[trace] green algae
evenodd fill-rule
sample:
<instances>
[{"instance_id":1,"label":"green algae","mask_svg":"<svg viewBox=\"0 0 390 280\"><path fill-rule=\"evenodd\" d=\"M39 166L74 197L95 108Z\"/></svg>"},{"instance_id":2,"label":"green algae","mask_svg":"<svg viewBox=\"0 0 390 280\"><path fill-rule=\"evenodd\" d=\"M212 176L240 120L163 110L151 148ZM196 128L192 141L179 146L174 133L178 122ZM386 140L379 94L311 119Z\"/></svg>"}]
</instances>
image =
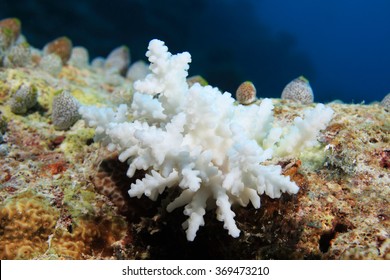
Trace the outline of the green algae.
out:
<instances>
[{"instance_id":1,"label":"green algae","mask_svg":"<svg viewBox=\"0 0 390 280\"><path fill-rule=\"evenodd\" d=\"M67 134L64 140L61 144L60 146L60 150L64 153L65 157L71 159L80 154L85 153L85 151L87 143L93 139L94 135L94 130L90 128L80 127L76 124L77 129L73 130L68 133Z\"/></svg>"}]
</instances>

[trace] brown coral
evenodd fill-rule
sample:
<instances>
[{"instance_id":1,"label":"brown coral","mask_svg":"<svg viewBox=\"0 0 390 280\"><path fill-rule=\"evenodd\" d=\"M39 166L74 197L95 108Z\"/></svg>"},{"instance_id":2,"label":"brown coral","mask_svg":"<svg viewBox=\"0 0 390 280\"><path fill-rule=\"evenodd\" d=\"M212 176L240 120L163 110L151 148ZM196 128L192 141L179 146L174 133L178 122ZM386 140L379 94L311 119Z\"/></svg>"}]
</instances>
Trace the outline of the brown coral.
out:
<instances>
[{"instance_id":1,"label":"brown coral","mask_svg":"<svg viewBox=\"0 0 390 280\"><path fill-rule=\"evenodd\" d=\"M0 21L0 37L4 40L0 43L2 43L4 48L6 49L8 48L16 41L20 34L21 30L21 25L20 21L16 18L7 18Z\"/></svg>"},{"instance_id":2,"label":"brown coral","mask_svg":"<svg viewBox=\"0 0 390 280\"><path fill-rule=\"evenodd\" d=\"M245 81L247 82L243 82L237 89L236 93L236 97L237 101L241 104L247 105L253 103L256 99L256 89L253 83L249 81Z\"/></svg>"},{"instance_id":3,"label":"brown coral","mask_svg":"<svg viewBox=\"0 0 390 280\"><path fill-rule=\"evenodd\" d=\"M123 238L126 233L126 224L122 218L116 216L112 217L89 217L84 217L77 221L72 223L67 229L63 228L58 228L55 233L51 241L51 252L57 254L60 258L69 259L81 259L87 256L93 256L103 258L111 257L113 253L113 249L112 245Z\"/></svg>"},{"instance_id":4,"label":"brown coral","mask_svg":"<svg viewBox=\"0 0 390 280\"><path fill-rule=\"evenodd\" d=\"M44 48L44 53L47 54L53 54L53 53L57 55L61 58L63 64L66 64L69 59L71 55L73 45L70 39L66 37L60 37L46 44Z\"/></svg>"},{"instance_id":5,"label":"brown coral","mask_svg":"<svg viewBox=\"0 0 390 280\"><path fill-rule=\"evenodd\" d=\"M19 37L21 30L21 23L19 19L15 18L7 18L0 21L0 27L9 29L12 32L12 36L15 40L18 36Z\"/></svg>"},{"instance_id":6,"label":"brown coral","mask_svg":"<svg viewBox=\"0 0 390 280\"><path fill-rule=\"evenodd\" d=\"M0 207L0 218L1 222L0 229L0 259L30 259L39 254L43 254L48 248L48 238L54 229L58 215L58 210L50 205L48 200L32 191L27 191L8 198Z\"/></svg>"},{"instance_id":7,"label":"brown coral","mask_svg":"<svg viewBox=\"0 0 390 280\"><path fill-rule=\"evenodd\" d=\"M124 213L128 211L129 202L130 198L127 192L129 188L131 180L125 175L128 167L127 164L122 163L117 160L115 155L112 155L104 160L99 164L98 171L94 176L91 176L91 179L94 185L97 192L107 197L118 209L119 213Z\"/></svg>"}]
</instances>

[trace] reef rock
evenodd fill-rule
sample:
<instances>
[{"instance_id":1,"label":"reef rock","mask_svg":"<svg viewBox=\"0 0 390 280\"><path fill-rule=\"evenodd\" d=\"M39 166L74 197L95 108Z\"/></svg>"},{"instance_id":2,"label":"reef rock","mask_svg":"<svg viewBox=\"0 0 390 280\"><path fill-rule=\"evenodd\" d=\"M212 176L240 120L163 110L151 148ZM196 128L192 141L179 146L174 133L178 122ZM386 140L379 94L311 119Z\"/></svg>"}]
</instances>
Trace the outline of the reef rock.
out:
<instances>
[{"instance_id":1,"label":"reef rock","mask_svg":"<svg viewBox=\"0 0 390 280\"><path fill-rule=\"evenodd\" d=\"M389 198L390 134L389 111L379 104L304 104L277 99L263 99L246 106L237 104L229 95L209 86L194 84L188 87L185 68L190 56L169 56L166 49L160 53L165 61L173 60L177 68L168 68L159 76L162 65L151 57L151 73L142 81L133 84L132 80L120 77L113 83L102 70L84 64L80 69L77 63L65 64L55 76L38 66L41 52L31 49L38 56L30 64L15 68L10 64L0 69L0 115L2 136L0 162L0 253L2 259L265 259L390 259L390 221ZM95 138L95 129L87 127L85 120L79 120L67 130L56 130L52 121L53 99L59 90L68 91L84 108L101 107L92 112L108 111L107 122L100 120L94 124L83 114L89 125L102 127ZM13 113L10 106L12 97L22 84L32 85L37 91L37 103L22 114ZM114 127L137 128L139 132L117 130L117 134L130 133L129 142L119 142L120 138L114 138ZM152 133L169 141L166 145L149 137ZM258 206L262 175L266 189ZM185 192L192 193L184 203L178 203ZM193 207L199 199L206 203L200 208ZM186 235L183 225L196 228ZM179 73L171 84L169 73ZM327 116L320 125L315 116ZM130 142L136 144L133 153L129 150ZM266 121L260 129L256 124ZM182 213L181 206L185 206L185 217ZM177 154L171 147L177 144ZM154 184L157 189L148 191ZM210 136L214 133L220 141ZM156 202L142 195L147 194ZM251 195L243 196L248 190ZM187 160L178 161L181 156Z\"/></svg>"}]
</instances>

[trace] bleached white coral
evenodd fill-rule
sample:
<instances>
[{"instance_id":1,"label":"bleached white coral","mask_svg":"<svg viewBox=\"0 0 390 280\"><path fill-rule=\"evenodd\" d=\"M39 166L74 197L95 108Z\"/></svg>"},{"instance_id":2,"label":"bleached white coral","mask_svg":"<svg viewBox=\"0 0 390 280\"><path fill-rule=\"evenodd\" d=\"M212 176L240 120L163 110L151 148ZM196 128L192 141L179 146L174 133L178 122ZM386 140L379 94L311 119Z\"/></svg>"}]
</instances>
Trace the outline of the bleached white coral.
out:
<instances>
[{"instance_id":1,"label":"bleached white coral","mask_svg":"<svg viewBox=\"0 0 390 280\"><path fill-rule=\"evenodd\" d=\"M134 83L135 91L131 108L121 104L116 111L104 108L81 107L80 112L87 124L96 128L96 139L103 141L110 150L118 150L120 154L119 159L129 164L127 176L132 177L136 170L146 170L146 176L131 185L129 193L132 197L145 195L154 200L168 188L182 188L181 194L167 206L168 213L179 207L185 206L183 213L189 217L183 226L186 230L188 240L194 240L199 227L205 224L203 217L208 205L216 205L217 219L223 222L230 235L237 238L240 232L234 220L235 215L230 206L235 202L245 207L250 202L256 208L260 208L260 196L264 193L273 198L279 198L284 191L290 194L298 193L299 188L289 177L281 175L281 166L261 164L272 157L274 152L281 156L290 153L297 154L304 147L313 145L320 130L325 128L331 117L332 110L321 105L307 112L304 120L298 118L290 129L284 130L274 123L272 101L266 98L258 105L245 106L235 105L230 93L222 93L216 88L194 84L189 88L186 81L187 71L192 57L187 53L172 55L162 41L151 40L147 54L150 62L151 73L143 80Z\"/></svg>"}]
</instances>

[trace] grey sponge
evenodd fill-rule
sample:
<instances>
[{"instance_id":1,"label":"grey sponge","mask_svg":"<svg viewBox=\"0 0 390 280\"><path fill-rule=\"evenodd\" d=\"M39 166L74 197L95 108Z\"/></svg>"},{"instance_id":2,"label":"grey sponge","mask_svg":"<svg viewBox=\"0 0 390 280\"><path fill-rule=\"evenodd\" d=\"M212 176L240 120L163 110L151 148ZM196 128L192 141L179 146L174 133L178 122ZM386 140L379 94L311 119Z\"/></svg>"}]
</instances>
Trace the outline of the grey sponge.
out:
<instances>
[{"instance_id":1,"label":"grey sponge","mask_svg":"<svg viewBox=\"0 0 390 280\"><path fill-rule=\"evenodd\" d=\"M65 90L56 93L53 99L52 108L52 121L56 129L61 130L66 130L70 128L76 121L80 119L80 115L78 112L80 105L78 101L71 95L69 91Z\"/></svg>"},{"instance_id":2,"label":"grey sponge","mask_svg":"<svg viewBox=\"0 0 390 280\"><path fill-rule=\"evenodd\" d=\"M23 114L25 113L37 103L37 98L38 96L37 89L34 85L30 85L30 84L25 83L20 86L20 87L11 97L9 103L12 112L16 114Z\"/></svg>"},{"instance_id":3,"label":"grey sponge","mask_svg":"<svg viewBox=\"0 0 390 280\"><path fill-rule=\"evenodd\" d=\"M304 104L308 104L313 103L314 97L314 95L311 87L308 80L305 77L301 76L292 81L288 84L287 84L282 93L281 98L284 99L288 99L293 100L296 102Z\"/></svg>"}]
</instances>

